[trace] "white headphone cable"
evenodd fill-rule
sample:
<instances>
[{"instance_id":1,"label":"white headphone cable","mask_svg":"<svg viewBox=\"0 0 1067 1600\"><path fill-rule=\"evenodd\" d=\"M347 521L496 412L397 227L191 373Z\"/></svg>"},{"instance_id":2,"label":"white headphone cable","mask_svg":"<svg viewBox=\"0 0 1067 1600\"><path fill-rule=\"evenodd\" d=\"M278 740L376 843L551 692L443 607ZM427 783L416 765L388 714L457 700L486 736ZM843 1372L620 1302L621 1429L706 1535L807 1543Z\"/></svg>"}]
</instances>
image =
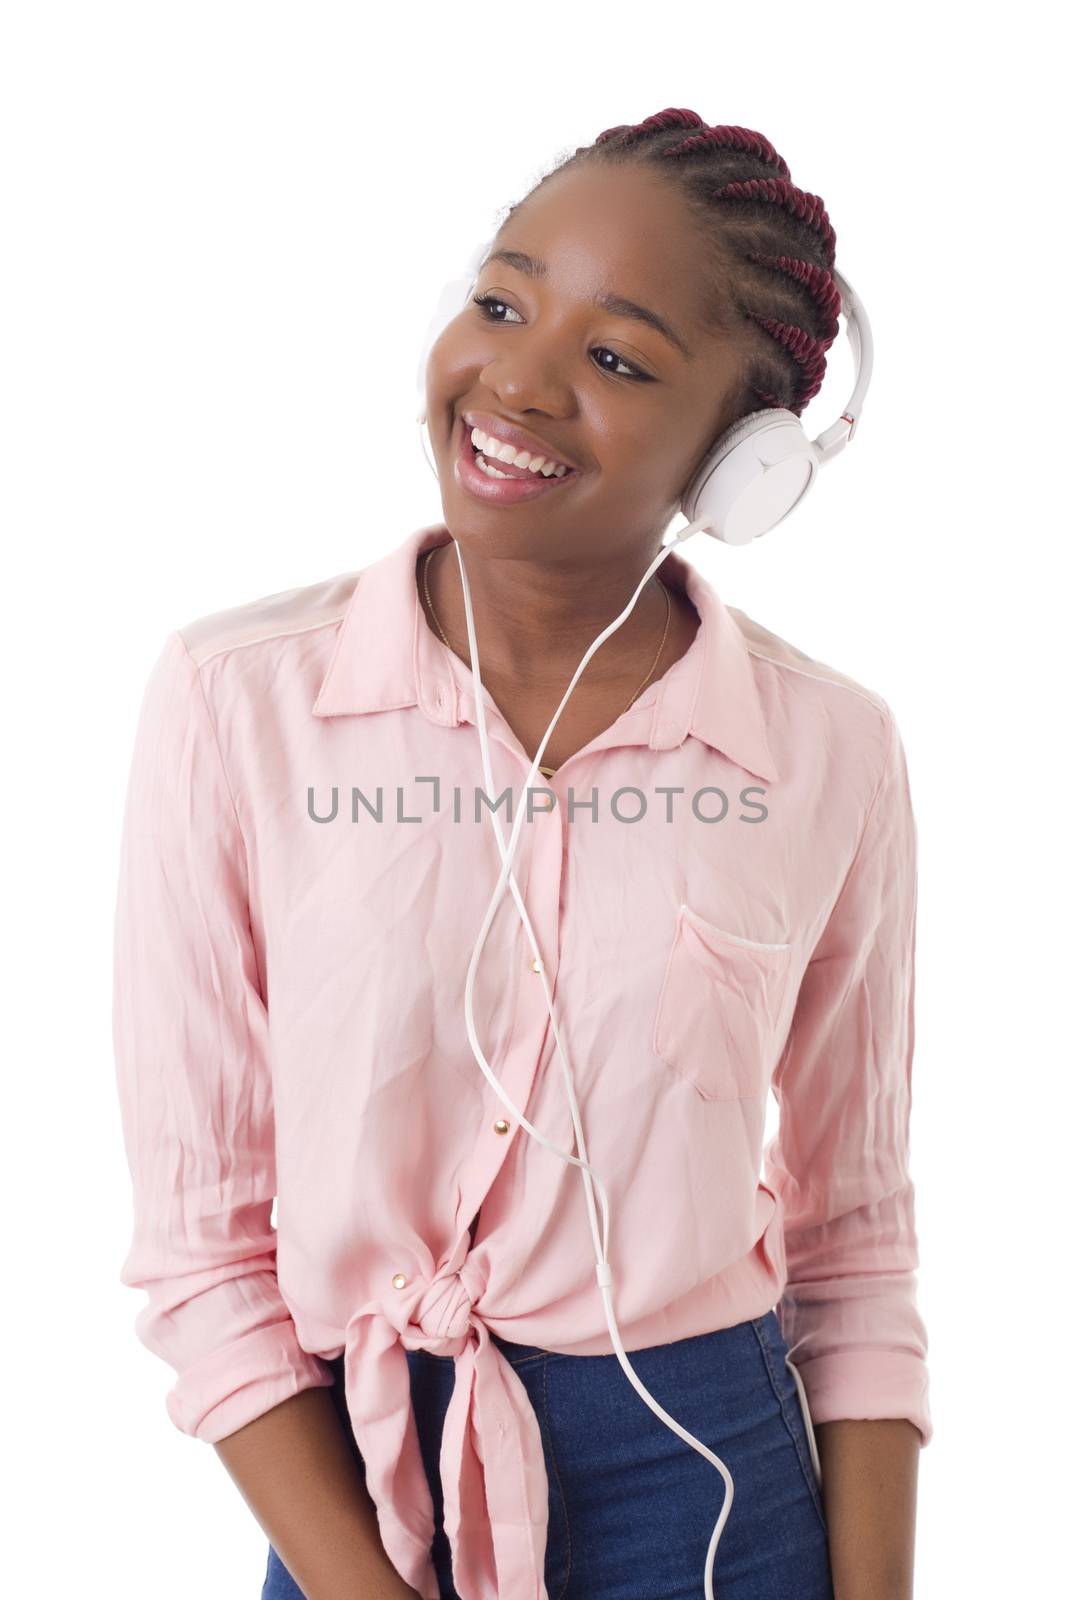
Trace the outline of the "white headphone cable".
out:
<instances>
[{"instance_id":1,"label":"white headphone cable","mask_svg":"<svg viewBox=\"0 0 1067 1600\"><path fill-rule=\"evenodd\" d=\"M660 548L623 612L590 645L540 743L526 776L510 840L506 846L495 807L489 813L503 864L469 963L464 996L464 1009L469 1042L480 1069L522 1127L559 1158L581 1168L596 1259L596 1277L603 1294L607 1322L615 1353L634 1388L661 1420L716 1467L725 1482L725 1497L708 1549L704 1576L705 1600L714 1600L712 1577L714 1556L733 1501L733 1479L724 1462L664 1410L643 1384L630 1363L619 1334L610 1290L613 1280L607 1256L611 1212L603 1183L588 1161L570 1065L561 1037L547 973L523 897L512 868L526 797L559 718L589 660L597 650L629 617L644 587L671 550L707 524L700 520L687 524L676 537ZM492 1070L481 1049L473 1012L474 980L484 945L501 899L505 882L509 882L540 976L555 1039L563 1066L569 1105L580 1154L576 1157L543 1136L523 1115ZM495 806L497 800L488 740L476 637L469 587L459 543L455 542L463 591L480 746L486 788ZM595 1182L604 1214L603 1237L601 1241L592 1187Z\"/></svg>"}]
</instances>

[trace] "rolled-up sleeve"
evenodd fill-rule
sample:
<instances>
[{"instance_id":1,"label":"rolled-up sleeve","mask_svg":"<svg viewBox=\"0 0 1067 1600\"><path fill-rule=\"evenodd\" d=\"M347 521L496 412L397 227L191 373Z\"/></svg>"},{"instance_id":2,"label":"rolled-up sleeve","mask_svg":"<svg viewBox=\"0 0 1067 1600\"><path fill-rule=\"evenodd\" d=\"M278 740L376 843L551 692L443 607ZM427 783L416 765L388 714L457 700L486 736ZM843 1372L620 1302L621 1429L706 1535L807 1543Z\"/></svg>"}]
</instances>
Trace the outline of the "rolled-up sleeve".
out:
<instances>
[{"instance_id":1,"label":"rolled-up sleeve","mask_svg":"<svg viewBox=\"0 0 1067 1600\"><path fill-rule=\"evenodd\" d=\"M302 1348L278 1286L272 1213L276 1167L267 1017L250 926L246 852L199 671L177 630L168 636L150 674L139 714L123 815L114 929L113 1036L123 1133L133 1187L133 1235L119 1281L148 1293L134 1325L140 1341L174 1368L178 1380L166 1397L167 1411L179 1430L209 1442L218 1441L305 1387L333 1382L330 1366Z\"/></svg>"},{"instance_id":2,"label":"rolled-up sleeve","mask_svg":"<svg viewBox=\"0 0 1067 1600\"><path fill-rule=\"evenodd\" d=\"M909 1163L909 1124L912 1096L917 843L904 751L894 717L885 710L886 757L854 858L803 977L789 1036L773 1077L780 1124L765 1153L766 1172L784 1207L787 1280L778 1311L792 1359L800 1371L813 1420L905 1418L914 1423L925 1446L932 1437L926 1331L917 1300L918 1247Z\"/></svg>"}]
</instances>

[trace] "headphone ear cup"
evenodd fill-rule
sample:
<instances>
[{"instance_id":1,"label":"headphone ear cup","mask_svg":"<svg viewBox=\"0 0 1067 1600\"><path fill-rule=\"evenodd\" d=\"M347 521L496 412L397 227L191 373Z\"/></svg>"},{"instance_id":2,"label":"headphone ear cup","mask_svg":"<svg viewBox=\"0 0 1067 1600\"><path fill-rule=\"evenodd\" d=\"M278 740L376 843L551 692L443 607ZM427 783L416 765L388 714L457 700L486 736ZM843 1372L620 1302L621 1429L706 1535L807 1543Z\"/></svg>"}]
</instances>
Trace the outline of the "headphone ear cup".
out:
<instances>
[{"instance_id":1,"label":"headphone ear cup","mask_svg":"<svg viewBox=\"0 0 1067 1600\"><path fill-rule=\"evenodd\" d=\"M690 479L682 498L681 509L688 522L704 522L706 532L730 545L743 545L761 536L782 521L798 505L813 484L818 470L818 456L797 415L784 408L770 407L747 414L722 433Z\"/></svg>"},{"instance_id":2,"label":"headphone ear cup","mask_svg":"<svg viewBox=\"0 0 1067 1600\"><path fill-rule=\"evenodd\" d=\"M449 324L464 308L474 288L483 262L492 241L486 241L479 244L470 255L463 275L447 282L441 292L436 310L427 327L418 364L416 382L418 408L416 420L420 424L425 423L427 399L425 389L426 371L430 353L439 336Z\"/></svg>"}]
</instances>

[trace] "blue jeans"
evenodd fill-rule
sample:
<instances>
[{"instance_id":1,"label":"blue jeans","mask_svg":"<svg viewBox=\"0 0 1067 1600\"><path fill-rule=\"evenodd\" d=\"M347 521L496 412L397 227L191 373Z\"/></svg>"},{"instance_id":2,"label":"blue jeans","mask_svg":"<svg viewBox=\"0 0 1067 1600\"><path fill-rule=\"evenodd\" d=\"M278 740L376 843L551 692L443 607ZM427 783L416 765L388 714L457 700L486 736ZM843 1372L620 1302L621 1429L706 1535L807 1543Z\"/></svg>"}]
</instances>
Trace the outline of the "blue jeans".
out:
<instances>
[{"instance_id":1,"label":"blue jeans","mask_svg":"<svg viewBox=\"0 0 1067 1600\"><path fill-rule=\"evenodd\" d=\"M541 1426L550 1487L545 1582L551 1600L704 1600L704 1561L726 1488L718 1470L662 1422L635 1391L615 1355L572 1357L491 1337L521 1377ZM774 1311L736 1326L627 1354L636 1373L665 1410L726 1462L734 1481L734 1501L716 1552L713 1573L716 1600L833 1600L826 1521L803 1412L780 1324ZM443 1515L438 1459L443 1422L454 1381L454 1360L422 1351L407 1351L413 1406L437 1523L431 1554L444 1600L457 1600ZM271 1545L261 1600L303 1600L302 1593ZM336 1358L337 1390L343 1416L343 1359Z\"/></svg>"}]
</instances>

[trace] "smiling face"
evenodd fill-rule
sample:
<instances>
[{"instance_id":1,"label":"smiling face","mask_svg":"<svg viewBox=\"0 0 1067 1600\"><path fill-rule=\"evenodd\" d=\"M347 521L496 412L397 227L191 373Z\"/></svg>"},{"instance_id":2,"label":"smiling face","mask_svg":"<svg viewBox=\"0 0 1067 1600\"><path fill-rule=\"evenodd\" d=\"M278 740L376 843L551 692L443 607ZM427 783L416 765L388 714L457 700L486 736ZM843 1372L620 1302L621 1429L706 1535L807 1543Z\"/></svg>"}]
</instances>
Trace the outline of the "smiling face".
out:
<instances>
[{"instance_id":1,"label":"smiling face","mask_svg":"<svg viewBox=\"0 0 1067 1600\"><path fill-rule=\"evenodd\" d=\"M645 169L600 167L562 171L524 200L501 227L467 304L434 344L426 370L427 418L440 481L443 520L456 539L487 551L543 559L573 559L578 538L583 557L658 543L696 466L728 420L742 365L737 341L707 328L709 269L707 244L677 192ZM499 472L522 471L482 441L482 433L577 469L549 479L526 470L522 486L509 486L474 463L468 416L477 422L485 459Z\"/></svg>"}]
</instances>

